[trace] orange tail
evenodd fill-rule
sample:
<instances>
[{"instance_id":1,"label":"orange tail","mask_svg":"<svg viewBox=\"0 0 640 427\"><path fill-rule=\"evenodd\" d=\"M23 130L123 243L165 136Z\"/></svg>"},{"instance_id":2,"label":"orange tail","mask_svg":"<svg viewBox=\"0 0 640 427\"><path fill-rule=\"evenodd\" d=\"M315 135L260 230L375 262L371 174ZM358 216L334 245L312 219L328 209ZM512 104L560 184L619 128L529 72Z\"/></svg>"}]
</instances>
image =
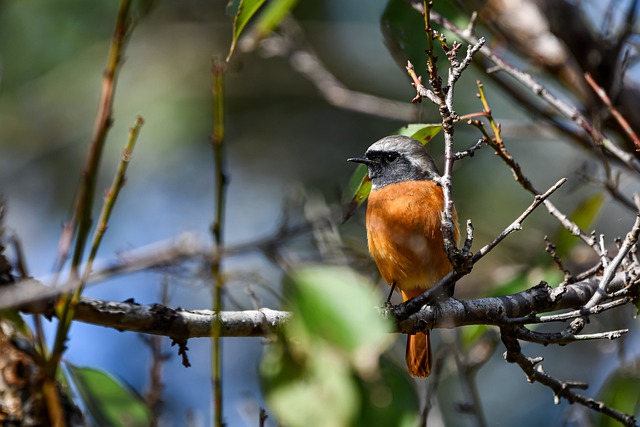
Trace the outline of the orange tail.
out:
<instances>
[{"instance_id":1,"label":"orange tail","mask_svg":"<svg viewBox=\"0 0 640 427\"><path fill-rule=\"evenodd\" d=\"M419 332L413 335L408 335L407 340L406 353L405 358L408 371L413 376L423 378L430 375L432 363L431 361L432 357L430 341L429 331ZM420 294L424 291L420 289L411 289L407 291L401 290L404 302Z\"/></svg>"},{"instance_id":2,"label":"orange tail","mask_svg":"<svg viewBox=\"0 0 640 427\"><path fill-rule=\"evenodd\" d=\"M431 371L431 349L429 331L425 332L421 332L407 336L406 361L407 369L412 376L423 378L429 376Z\"/></svg>"}]
</instances>

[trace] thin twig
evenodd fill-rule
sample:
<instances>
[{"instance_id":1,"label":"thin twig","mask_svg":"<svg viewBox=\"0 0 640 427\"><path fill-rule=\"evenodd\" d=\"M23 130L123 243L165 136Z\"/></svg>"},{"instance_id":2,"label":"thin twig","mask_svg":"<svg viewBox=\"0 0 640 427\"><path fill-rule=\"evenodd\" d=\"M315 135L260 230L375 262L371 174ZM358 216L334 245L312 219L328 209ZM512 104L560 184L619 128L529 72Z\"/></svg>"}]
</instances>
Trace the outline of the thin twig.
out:
<instances>
[{"instance_id":1,"label":"thin twig","mask_svg":"<svg viewBox=\"0 0 640 427\"><path fill-rule=\"evenodd\" d=\"M573 277L570 272L564 264L560 258L556 251L556 246L549 240L548 236L543 236L546 244L546 252L549 253L555 263L562 272L563 272L564 278L563 282L571 282Z\"/></svg>"},{"instance_id":2,"label":"thin twig","mask_svg":"<svg viewBox=\"0 0 640 427\"><path fill-rule=\"evenodd\" d=\"M75 308L83 291L91 272L94 261L107 228L114 207L121 190L124 185L126 173L140 130L144 122L143 118L138 116L134 125L130 130L128 140L122 153L121 160L110 187L105 194L103 206L100 214L97 227L94 231L90 253L81 278L77 285L70 292L64 293L57 303L60 321L56 332L56 336L49 363L57 363L64 350L68 332L74 315ZM54 369L52 365L49 369Z\"/></svg>"},{"instance_id":3,"label":"thin twig","mask_svg":"<svg viewBox=\"0 0 640 427\"><path fill-rule=\"evenodd\" d=\"M607 265L605 269L597 291L585 306L586 310L596 305L604 298L608 296L607 287L622 262L631 248L637 243L640 232L640 215L638 215L632 228L627 235L615 258Z\"/></svg>"},{"instance_id":4,"label":"thin twig","mask_svg":"<svg viewBox=\"0 0 640 427\"><path fill-rule=\"evenodd\" d=\"M264 55L275 56L288 60L293 70L299 73L316 87L320 94L330 104L340 108L357 112L405 122L415 122L419 116L419 111L413 106L406 103L374 96L370 94L351 90L344 85L324 64L322 60L305 39L302 29L295 19L290 16L282 20L279 32L271 35L260 44Z\"/></svg>"},{"instance_id":5,"label":"thin twig","mask_svg":"<svg viewBox=\"0 0 640 427\"><path fill-rule=\"evenodd\" d=\"M495 64L495 68L508 74L514 78L533 93L550 105L562 115L582 128L592 139L594 145L603 147L613 156L636 172L640 172L640 161L616 145L609 139L596 130L592 123L575 107L560 99L529 74L511 65L494 53L486 44L478 51L482 56ZM460 37L464 41L472 45L477 43L479 39L461 29L447 19L435 12L431 12L433 21ZM412 6L421 12L425 11L419 2L411 1Z\"/></svg>"},{"instance_id":6,"label":"thin twig","mask_svg":"<svg viewBox=\"0 0 640 427\"><path fill-rule=\"evenodd\" d=\"M453 107L453 98L455 85L466 68L471 64L474 54L486 43L482 38L472 45L468 47L466 57L461 61L457 61L457 53L461 45L455 42L452 47L448 45L444 36L434 31L431 27L430 13L434 2L424 0L423 5L427 47L427 68L430 90L425 88L420 77L416 73L412 63L408 62L406 69L412 80L412 84L416 90L416 95L411 102L419 102L424 96L437 106L441 117L445 143L445 158L443 175L438 179L438 184L442 187L444 203L441 226L445 250L455 270L466 271L470 268L469 261L471 255L467 252L461 251L457 248L456 241L454 219L454 205L452 197L452 176L453 164L457 157L453 149L454 123L459 119ZM437 63L438 59L434 52L434 39L438 39L450 63L447 85L443 87L442 79L439 75Z\"/></svg>"},{"instance_id":7,"label":"thin twig","mask_svg":"<svg viewBox=\"0 0 640 427\"><path fill-rule=\"evenodd\" d=\"M77 228L76 245L74 249L71 274L77 277L92 223L91 217L99 167L105 142L113 121L112 113L118 73L122 61L125 44L132 27L132 21L129 13L131 0L120 0L118 14L108 56L107 64L103 75L101 96L87 162L82 177L81 185L75 201L76 205L71 219L67 221L68 230L61 235L61 242L69 240ZM58 254L57 269L61 269L67 257L67 252ZM60 248L69 249L69 244L62 244Z\"/></svg>"},{"instance_id":8,"label":"thin twig","mask_svg":"<svg viewBox=\"0 0 640 427\"><path fill-rule=\"evenodd\" d=\"M163 350L163 345L164 339L160 336L149 336L143 335L141 337L151 352L151 361L149 369L149 380L144 396L146 405L150 408L152 416L151 427L157 427L162 404L162 394L165 387L162 378L162 372L165 362L170 358L170 354ZM169 300L168 293L169 282L166 276L161 279L161 291L160 300L163 305L168 305Z\"/></svg>"},{"instance_id":9,"label":"thin twig","mask_svg":"<svg viewBox=\"0 0 640 427\"><path fill-rule=\"evenodd\" d=\"M225 208L226 194L228 179L224 169L224 159L223 146L225 134L224 121L224 75L226 68L222 60L214 59L212 69L213 130L211 138L211 143L214 155L215 178L214 199L216 208L212 228L214 246L211 270L214 280L214 288L212 292L212 308L215 313L221 313L224 287L224 278L222 268L223 238L223 225ZM217 316L211 326L210 334L212 338L211 342L212 348L211 368L212 384L214 399L215 427L223 427L222 361L221 336L220 316Z\"/></svg>"},{"instance_id":10,"label":"thin twig","mask_svg":"<svg viewBox=\"0 0 640 427\"><path fill-rule=\"evenodd\" d=\"M483 84L477 80L478 92L478 96L482 103L485 114L491 125L494 134L493 138L486 132L481 122L477 120L471 122L484 136L487 143L496 150L496 153L511 170L516 181L520 183L526 190L535 195L539 193L531 182L525 175L520 166L511 155L508 151L501 136L501 129L499 124L495 122L485 94ZM602 256L602 252L599 248L594 238L585 233L572 221L549 201L544 200L544 204L550 214L556 218L571 234L580 238L590 247L591 247L598 256Z\"/></svg>"},{"instance_id":11,"label":"thin twig","mask_svg":"<svg viewBox=\"0 0 640 427\"><path fill-rule=\"evenodd\" d=\"M515 231L518 231L522 229L521 223L541 204L545 202L547 198L551 196L555 191L567 181L567 178L563 178L558 181L544 193L535 196L532 204L511 224L506 228L495 238L489 243L479 250L473 257L474 263L489 252L510 234Z\"/></svg>"},{"instance_id":12,"label":"thin twig","mask_svg":"<svg viewBox=\"0 0 640 427\"><path fill-rule=\"evenodd\" d=\"M544 323L559 322L577 318L587 315L596 314L618 307L622 306L630 302L631 298L621 298L606 303L594 306L588 309L580 308L580 309L558 314L549 315L536 317L537 316L528 316L517 318L510 318L508 323L515 324L523 324Z\"/></svg>"},{"instance_id":13,"label":"thin twig","mask_svg":"<svg viewBox=\"0 0 640 427\"><path fill-rule=\"evenodd\" d=\"M566 330L554 333L544 333L533 331L523 327L520 327L514 330L515 337L521 340L527 341L544 345L554 344L559 345L565 345L577 341L601 339L607 339L611 340L619 338L630 331L627 329L590 334L573 334Z\"/></svg>"},{"instance_id":14,"label":"thin twig","mask_svg":"<svg viewBox=\"0 0 640 427\"><path fill-rule=\"evenodd\" d=\"M501 333L502 339L507 349L505 353L505 360L510 363L516 363L524 372L530 382L538 382L550 388L554 394L554 402L559 403L561 398L565 398L570 403L578 403L589 408L602 413L617 420L626 426L635 426L636 424L634 417L609 407L603 403L591 398L575 392L574 389L582 389L586 388L586 384L581 382L571 382L558 380L545 373L539 364L543 358L528 358L523 355L520 344L513 334L513 328L502 328Z\"/></svg>"},{"instance_id":15,"label":"thin twig","mask_svg":"<svg viewBox=\"0 0 640 427\"><path fill-rule=\"evenodd\" d=\"M585 73L584 77L587 82L607 107L609 111L632 141L636 148L636 151L640 151L640 139L628 122L615 107L604 89L596 83L590 73Z\"/></svg>"},{"instance_id":16,"label":"thin twig","mask_svg":"<svg viewBox=\"0 0 640 427\"><path fill-rule=\"evenodd\" d=\"M449 357L453 356L457 368L459 384L465 400L457 404L459 412L465 415L469 425L477 427L486 427L486 422L482 407L481 400L478 391L475 375L477 371L475 363L471 366L465 356L467 352L463 349L459 330L453 330L441 335L450 348Z\"/></svg>"},{"instance_id":17,"label":"thin twig","mask_svg":"<svg viewBox=\"0 0 640 427\"><path fill-rule=\"evenodd\" d=\"M459 152L455 152L453 155L453 159L456 161L466 157L473 157L476 151L481 148L484 144L484 140L481 138L472 146L468 149L464 151Z\"/></svg>"}]
</instances>

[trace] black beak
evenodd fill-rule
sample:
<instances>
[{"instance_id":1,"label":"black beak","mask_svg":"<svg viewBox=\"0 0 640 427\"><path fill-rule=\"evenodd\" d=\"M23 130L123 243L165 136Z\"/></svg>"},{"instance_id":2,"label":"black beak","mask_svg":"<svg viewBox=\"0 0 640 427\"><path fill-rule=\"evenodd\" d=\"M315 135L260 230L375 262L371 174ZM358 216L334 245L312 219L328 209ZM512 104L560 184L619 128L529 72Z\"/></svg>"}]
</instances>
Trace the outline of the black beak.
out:
<instances>
[{"instance_id":1,"label":"black beak","mask_svg":"<svg viewBox=\"0 0 640 427\"><path fill-rule=\"evenodd\" d=\"M373 164L374 163L372 160L362 157L357 157L353 158L350 158L346 160L350 162L360 163L364 164L368 166Z\"/></svg>"}]
</instances>

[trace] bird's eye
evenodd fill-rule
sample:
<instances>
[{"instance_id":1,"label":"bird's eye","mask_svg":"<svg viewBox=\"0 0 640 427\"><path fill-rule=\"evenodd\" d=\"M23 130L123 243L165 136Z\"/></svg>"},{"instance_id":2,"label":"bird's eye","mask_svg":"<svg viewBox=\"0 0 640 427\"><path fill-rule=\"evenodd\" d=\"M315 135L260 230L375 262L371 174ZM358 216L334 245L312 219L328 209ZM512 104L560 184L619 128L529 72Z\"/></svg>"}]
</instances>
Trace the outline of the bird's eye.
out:
<instances>
[{"instance_id":1,"label":"bird's eye","mask_svg":"<svg viewBox=\"0 0 640 427\"><path fill-rule=\"evenodd\" d=\"M386 163L393 163L399 157L397 153L385 153L383 156L383 161Z\"/></svg>"}]
</instances>

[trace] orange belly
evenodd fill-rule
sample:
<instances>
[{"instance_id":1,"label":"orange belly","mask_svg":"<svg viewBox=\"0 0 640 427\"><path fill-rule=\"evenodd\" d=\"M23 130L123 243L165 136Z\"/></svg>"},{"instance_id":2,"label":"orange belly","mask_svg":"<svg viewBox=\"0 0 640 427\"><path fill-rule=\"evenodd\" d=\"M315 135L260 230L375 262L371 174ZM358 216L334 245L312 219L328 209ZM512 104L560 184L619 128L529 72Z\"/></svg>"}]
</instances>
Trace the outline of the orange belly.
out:
<instances>
[{"instance_id":1,"label":"orange belly","mask_svg":"<svg viewBox=\"0 0 640 427\"><path fill-rule=\"evenodd\" d=\"M369 251L374 259L383 278L390 285L396 285L401 292L404 301L419 295L434 284L450 271L452 267L445 252L441 228L441 214L443 210L443 196L442 189L431 181L407 181L388 185L372 191L369 197L366 218ZM405 359L409 373L414 376L425 377L429 375L431 370L431 350L429 330L408 336ZM456 223L456 214L454 209L454 237L458 240L458 231Z\"/></svg>"},{"instance_id":2,"label":"orange belly","mask_svg":"<svg viewBox=\"0 0 640 427\"><path fill-rule=\"evenodd\" d=\"M383 278L390 285L396 284L399 289L412 297L429 288L450 271L452 267L445 253L441 229L441 215L443 208L442 189L431 181L408 181L389 185L372 191L369 197L366 218L369 251L374 259ZM455 232L456 240L458 232L456 225Z\"/></svg>"}]
</instances>

